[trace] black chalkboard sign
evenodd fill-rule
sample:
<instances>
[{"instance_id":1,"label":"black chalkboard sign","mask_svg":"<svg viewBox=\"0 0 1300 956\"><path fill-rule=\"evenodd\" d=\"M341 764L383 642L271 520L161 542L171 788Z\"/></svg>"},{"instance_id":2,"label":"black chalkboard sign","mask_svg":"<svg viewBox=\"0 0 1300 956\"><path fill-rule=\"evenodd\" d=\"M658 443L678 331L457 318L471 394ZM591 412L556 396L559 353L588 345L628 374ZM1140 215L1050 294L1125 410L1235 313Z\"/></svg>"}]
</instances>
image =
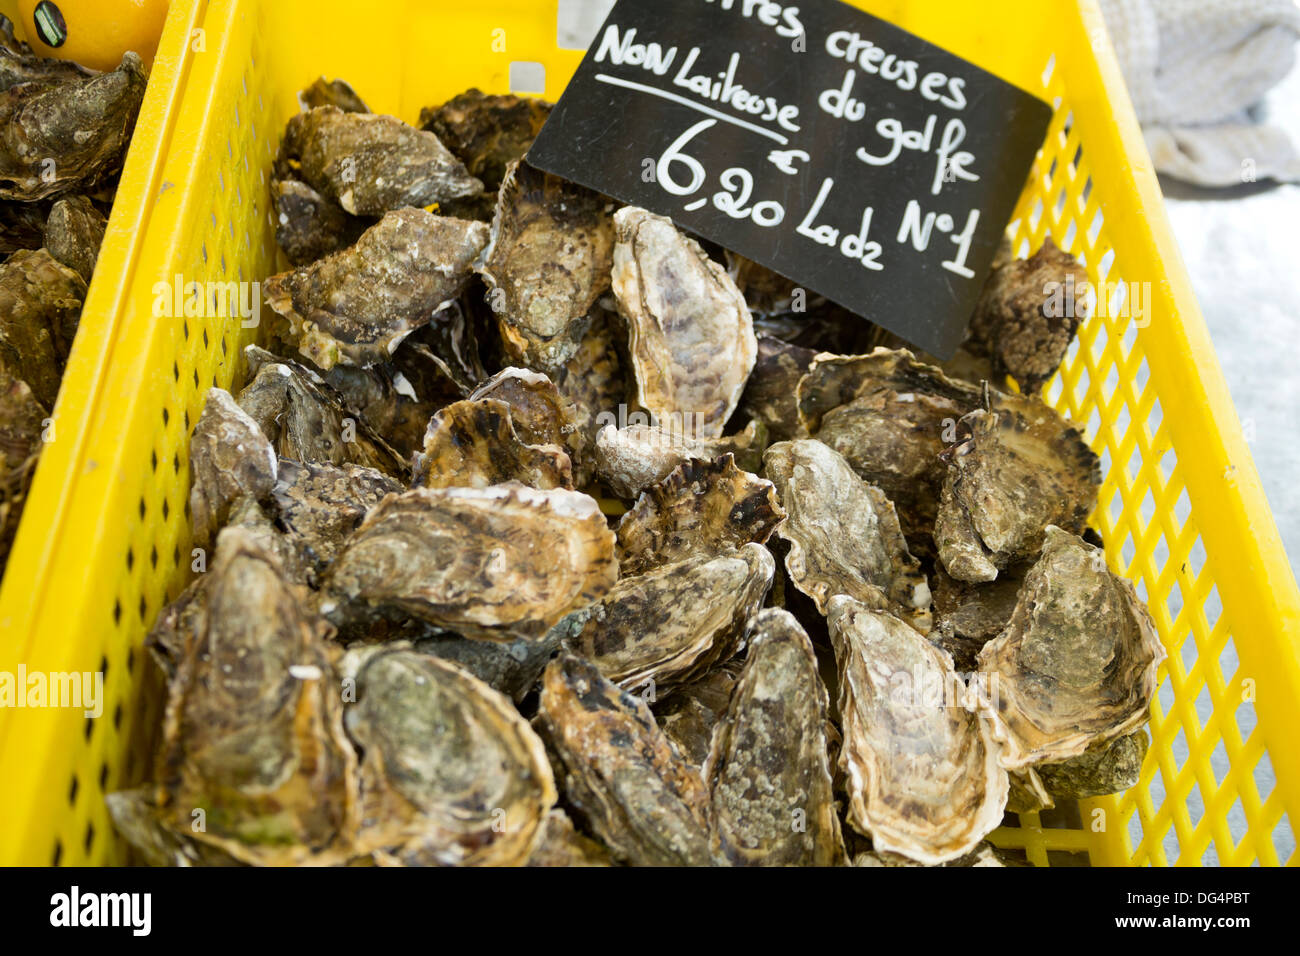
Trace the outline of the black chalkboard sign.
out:
<instances>
[{"instance_id":1,"label":"black chalkboard sign","mask_svg":"<svg viewBox=\"0 0 1300 956\"><path fill-rule=\"evenodd\" d=\"M527 156L529 163L614 197L652 210L813 290L945 359L958 347L993 257L1051 117L1047 103L908 32L836 0L796 0L797 7L764 0L619 0Z\"/></svg>"}]
</instances>

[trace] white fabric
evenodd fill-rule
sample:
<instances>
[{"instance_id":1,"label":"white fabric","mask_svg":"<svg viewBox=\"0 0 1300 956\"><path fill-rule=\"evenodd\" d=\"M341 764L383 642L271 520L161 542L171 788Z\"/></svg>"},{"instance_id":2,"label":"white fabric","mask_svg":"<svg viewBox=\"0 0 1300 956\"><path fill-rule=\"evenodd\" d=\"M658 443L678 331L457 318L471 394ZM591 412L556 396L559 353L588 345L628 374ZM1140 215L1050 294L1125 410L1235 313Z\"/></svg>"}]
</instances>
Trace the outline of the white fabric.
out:
<instances>
[{"instance_id":1,"label":"white fabric","mask_svg":"<svg viewBox=\"0 0 1300 956\"><path fill-rule=\"evenodd\" d=\"M1224 186L1268 178L1300 182L1300 157L1283 131L1255 123L1247 111L1288 74L1296 62L1295 44L1300 35L1300 9L1294 0L1099 0L1157 170L1199 185Z\"/></svg>"}]
</instances>

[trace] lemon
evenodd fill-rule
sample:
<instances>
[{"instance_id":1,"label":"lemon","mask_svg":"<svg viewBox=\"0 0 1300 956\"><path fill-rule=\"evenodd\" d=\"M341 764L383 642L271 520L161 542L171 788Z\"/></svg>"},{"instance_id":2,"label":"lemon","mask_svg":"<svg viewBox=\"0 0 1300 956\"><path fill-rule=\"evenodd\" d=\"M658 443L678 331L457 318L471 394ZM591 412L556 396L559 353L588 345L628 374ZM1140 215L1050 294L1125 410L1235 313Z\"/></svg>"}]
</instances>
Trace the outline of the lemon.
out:
<instances>
[{"instance_id":1,"label":"lemon","mask_svg":"<svg viewBox=\"0 0 1300 956\"><path fill-rule=\"evenodd\" d=\"M36 54L70 60L92 69L112 71L119 63L124 52L131 50L140 55L147 65L151 65L168 7L168 0L18 0L17 6L28 41Z\"/></svg>"}]
</instances>

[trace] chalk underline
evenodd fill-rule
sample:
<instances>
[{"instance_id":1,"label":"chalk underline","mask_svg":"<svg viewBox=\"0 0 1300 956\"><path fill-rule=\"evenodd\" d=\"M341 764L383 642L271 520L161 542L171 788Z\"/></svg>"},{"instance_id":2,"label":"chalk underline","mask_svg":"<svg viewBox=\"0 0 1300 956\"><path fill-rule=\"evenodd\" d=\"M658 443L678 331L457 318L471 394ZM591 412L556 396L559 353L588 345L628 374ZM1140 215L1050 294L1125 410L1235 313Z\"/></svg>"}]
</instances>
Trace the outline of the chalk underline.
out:
<instances>
[{"instance_id":1,"label":"chalk underline","mask_svg":"<svg viewBox=\"0 0 1300 956\"><path fill-rule=\"evenodd\" d=\"M783 145L787 145L789 141L787 137L773 131L737 118L698 103L682 96L647 85L601 73L594 76L597 81L640 91L681 104L700 112L767 137Z\"/></svg>"}]
</instances>

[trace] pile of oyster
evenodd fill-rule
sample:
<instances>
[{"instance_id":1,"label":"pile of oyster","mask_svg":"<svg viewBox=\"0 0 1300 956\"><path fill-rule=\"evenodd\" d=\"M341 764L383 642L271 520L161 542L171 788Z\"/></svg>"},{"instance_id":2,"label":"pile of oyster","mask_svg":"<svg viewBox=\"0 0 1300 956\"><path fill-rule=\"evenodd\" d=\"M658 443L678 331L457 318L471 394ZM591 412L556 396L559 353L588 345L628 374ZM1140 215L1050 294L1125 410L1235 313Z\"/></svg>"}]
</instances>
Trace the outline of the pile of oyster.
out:
<instances>
[{"instance_id":1,"label":"pile of oyster","mask_svg":"<svg viewBox=\"0 0 1300 956\"><path fill-rule=\"evenodd\" d=\"M108 798L118 827L151 863L377 865L1003 865L985 838L1013 812L1127 788L1137 779L1161 646L1132 585L1111 573L1085 522L1095 508L1100 466L1077 429L1037 399L994 387L1011 376L1035 389L1053 373L1075 329L1044 311L1044 281L1063 281L1075 263L1050 244L1030 259L1001 261L973 320L971 339L945 371L829 301L803 299L785 279L682 233L668 220L537 171L521 159L548 113L545 103L470 91L423 115L421 130L370 111L346 84L320 81L301 95L303 110L289 122L274 172L280 246L293 267L265 284L278 321L248 353L248 383L236 396L213 388L192 438L190 512L205 570L162 615L148 642L167 676L168 695L153 782Z\"/></svg>"},{"instance_id":2,"label":"pile of oyster","mask_svg":"<svg viewBox=\"0 0 1300 956\"><path fill-rule=\"evenodd\" d=\"M117 70L100 74L67 61L41 58L14 37L12 22L0 15L0 576L4 571L42 446L54 438L51 416L106 225L106 218L146 85L146 74L139 56L127 52Z\"/></svg>"}]
</instances>

